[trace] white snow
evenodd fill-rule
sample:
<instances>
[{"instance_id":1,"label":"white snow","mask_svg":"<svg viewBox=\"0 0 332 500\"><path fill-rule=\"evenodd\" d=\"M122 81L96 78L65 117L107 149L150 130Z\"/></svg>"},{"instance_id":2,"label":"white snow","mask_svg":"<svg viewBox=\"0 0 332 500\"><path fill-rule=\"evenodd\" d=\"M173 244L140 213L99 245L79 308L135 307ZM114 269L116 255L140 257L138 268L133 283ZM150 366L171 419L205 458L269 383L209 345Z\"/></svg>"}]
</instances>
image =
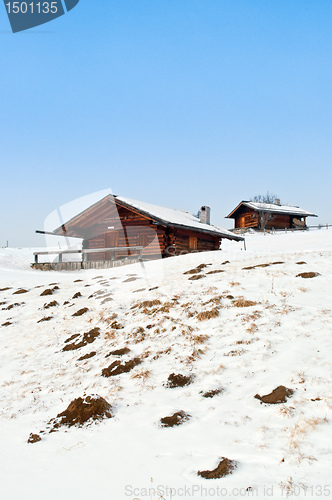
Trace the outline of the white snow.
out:
<instances>
[{"instance_id":1,"label":"white snow","mask_svg":"<svg viewBox=\"0 0 332 500\"><path fill-rule=\"evenodd\" d=\"M0 290L0 308L0 496L6 500L98 499L109 500L205 498L214 499L239 497L246 498L330 498L332 490L330 452L332 389L331 342L332 230L246 236L247 252L242 244L224 240L222 251L193 254L108 270L65 272L43 272L30 269L34 249L0 249ZM48 429L48 422L67 407L71 400L84 395L97 394L107 400L114 408L114 417L80 427L60 428L56 433L41 433L42 440L34 444L27 444L28 435ZM214 469L223 456L239 463L233 474L207 481L197 475L198 470ZM73 334L82 334L95 327L100 327L100 336L91 344L76 350L63 352L66 340ZM254 396L268 394L280 384L295 391L285 404L262 405ZM130 372L107 378L100 373L116 359L126 361L139 356L143 361ZM191 419L176 428L161 428L160 419L180 410L191 415ZM165 384L171 372L195 376L193 383L181 388L166 388ZM202 279L193 280L185 272L203 263ZM219 317L199 321L197 314L215 309L219 311ZM131 351L122 357L106 356L110 351L127 346ZM224 392L211 398L202 398L202 392L222 388ZM296 276L304 272L317 272L318 276L307 280ZM237 298L256 303L247 307L237 307ZM53 286L59 286L51 296L41 296L42 291ZM86 306L90 310L77 318L72 313ZM160 300L152 306L139 307L142 301ZM284 263L249 269L242 268L274 262ZM92 351L97 355L83 361L77 359ZM44 309L53 300L60 305ZM21 287L28 292L13 295ZM45 316L53 319L38 323ZM77 291L83 296L72 299ZM124 328L115 329L114 321Z\"/></svg>"}]
</instances>

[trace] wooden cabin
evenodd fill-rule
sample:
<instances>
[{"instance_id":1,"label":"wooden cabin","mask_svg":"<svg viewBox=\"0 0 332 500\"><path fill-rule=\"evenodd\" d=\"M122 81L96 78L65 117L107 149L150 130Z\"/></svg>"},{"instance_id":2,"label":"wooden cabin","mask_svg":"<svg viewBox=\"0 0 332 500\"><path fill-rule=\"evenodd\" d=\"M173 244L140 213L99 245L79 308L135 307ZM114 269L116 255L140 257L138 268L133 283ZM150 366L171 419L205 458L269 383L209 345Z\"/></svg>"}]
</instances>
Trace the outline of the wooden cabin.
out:
<instances>
[{"instance_id":1,"label":"wooden cabin","mask_svg":"<svg viewBox=\"0 0 332 500\"><path fill-rule=\"evenodd\" d=\"M235 223L234 229L245 229L252 228L257 230L286 229L304 229L307 227L306 222L306 217L317 217L317 215L299 208L296 206L280 205L280 201L278 200L274 203L264 203L247 201L243 201L225 218L233 218Z\"/></svg>"},{"instance_id":2,"label":"wooden cabin","mask_svg":"<svg viewBox=\"0 0 332 500\"><path fill-rule=\"evenodd\" d=\"M71 237L83 238L83 249L93 250L93 253L87 253L86 257L87 261L108 261L122 259L131 254L129 247L143 247L142 252L143 259L152 259L171 256L191 252L198 252L216 250L220 248L221 239L226 238L230 240L241 241L243 238L228 231L210 224L210 207L201 207L200 218L183 211L175 210L117 196L108 195L71 219L60 227L55 230L53 234ZM116 251L105 251L109 248L116 248ZM100 253L95 251L101 249Z\"/></svg>"}]
</instances>

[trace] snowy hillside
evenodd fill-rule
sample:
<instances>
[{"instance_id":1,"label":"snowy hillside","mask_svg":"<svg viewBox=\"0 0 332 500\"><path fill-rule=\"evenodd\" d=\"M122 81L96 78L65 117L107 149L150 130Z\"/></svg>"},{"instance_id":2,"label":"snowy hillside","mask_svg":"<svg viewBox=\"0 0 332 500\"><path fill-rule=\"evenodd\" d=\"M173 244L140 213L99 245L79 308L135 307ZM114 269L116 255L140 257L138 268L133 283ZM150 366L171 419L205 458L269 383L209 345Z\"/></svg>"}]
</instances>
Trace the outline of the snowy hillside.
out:
<instances>
[{"instance_id":1,"label":"snowy hillside","mask_svg":"<svg viewBox=\"0 0 332 500\"><path fill-rule=\"evenodd\" d=\"M33 249L0 249L0 376L1 496L4 500L83 499L97 498L101 500L207 498L284 498L288 495L299 498L332 497L330 452L332 389L331 341L332 231L271 235L248 235L246 252L241 243L225 242L222 251L194 254L109 270L61 273L36 271L30 268ZM90 410L92 417L82 424Z\"/></svg>"}]
</instances>

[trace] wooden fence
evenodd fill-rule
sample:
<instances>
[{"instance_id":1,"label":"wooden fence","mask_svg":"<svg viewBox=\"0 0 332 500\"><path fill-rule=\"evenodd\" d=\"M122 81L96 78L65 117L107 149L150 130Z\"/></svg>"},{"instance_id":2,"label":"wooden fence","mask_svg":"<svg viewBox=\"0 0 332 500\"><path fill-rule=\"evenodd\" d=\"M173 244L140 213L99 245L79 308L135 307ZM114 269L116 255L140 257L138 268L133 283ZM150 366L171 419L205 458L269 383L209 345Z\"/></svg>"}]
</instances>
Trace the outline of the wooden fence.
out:
<instances>
[{"instance_id":1,"label":"wooden fence","mask_svg":"<svg viewBox=\"0 0 332 500\"><path fill-rule=\"evenodd\" d=\"M55 271L65 270L96 269L116 267L132 263L141 261L142 259L143 246L137 246L133 247L115 247L92 249L72 250L74 249L60 250L51 250L34 252L34 262L31 267L43 270L57 270ZM87 259L89 254L104 253L109 253L109 258L107 259L95 261ZM58 255L58 261L54 262L40 262L39 257L43 255ZM82 256L82 259L77 261L63 261L63 255L77 254ZM127 253L127 256L116 258L116 252Z\"/></svg>"}]
</instances>

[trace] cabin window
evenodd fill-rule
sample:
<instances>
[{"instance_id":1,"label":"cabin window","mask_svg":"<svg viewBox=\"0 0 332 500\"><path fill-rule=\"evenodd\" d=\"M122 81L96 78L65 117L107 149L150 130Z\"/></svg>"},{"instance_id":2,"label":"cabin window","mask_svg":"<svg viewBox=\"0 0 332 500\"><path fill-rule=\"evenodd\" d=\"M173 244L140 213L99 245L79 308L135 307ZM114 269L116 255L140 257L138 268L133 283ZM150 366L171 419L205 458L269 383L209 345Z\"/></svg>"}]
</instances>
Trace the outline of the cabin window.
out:
<instances>
[{"instance_id":1,"label":"cabin window","mask_svg":"<svg viewBox=\"0 0 332 500\"><path fill-rule=\"evenodd\" d=\"M190 236L189 239L189 249L193 250L197 250L197 237Z\"/></svg>"}]
</instances>

